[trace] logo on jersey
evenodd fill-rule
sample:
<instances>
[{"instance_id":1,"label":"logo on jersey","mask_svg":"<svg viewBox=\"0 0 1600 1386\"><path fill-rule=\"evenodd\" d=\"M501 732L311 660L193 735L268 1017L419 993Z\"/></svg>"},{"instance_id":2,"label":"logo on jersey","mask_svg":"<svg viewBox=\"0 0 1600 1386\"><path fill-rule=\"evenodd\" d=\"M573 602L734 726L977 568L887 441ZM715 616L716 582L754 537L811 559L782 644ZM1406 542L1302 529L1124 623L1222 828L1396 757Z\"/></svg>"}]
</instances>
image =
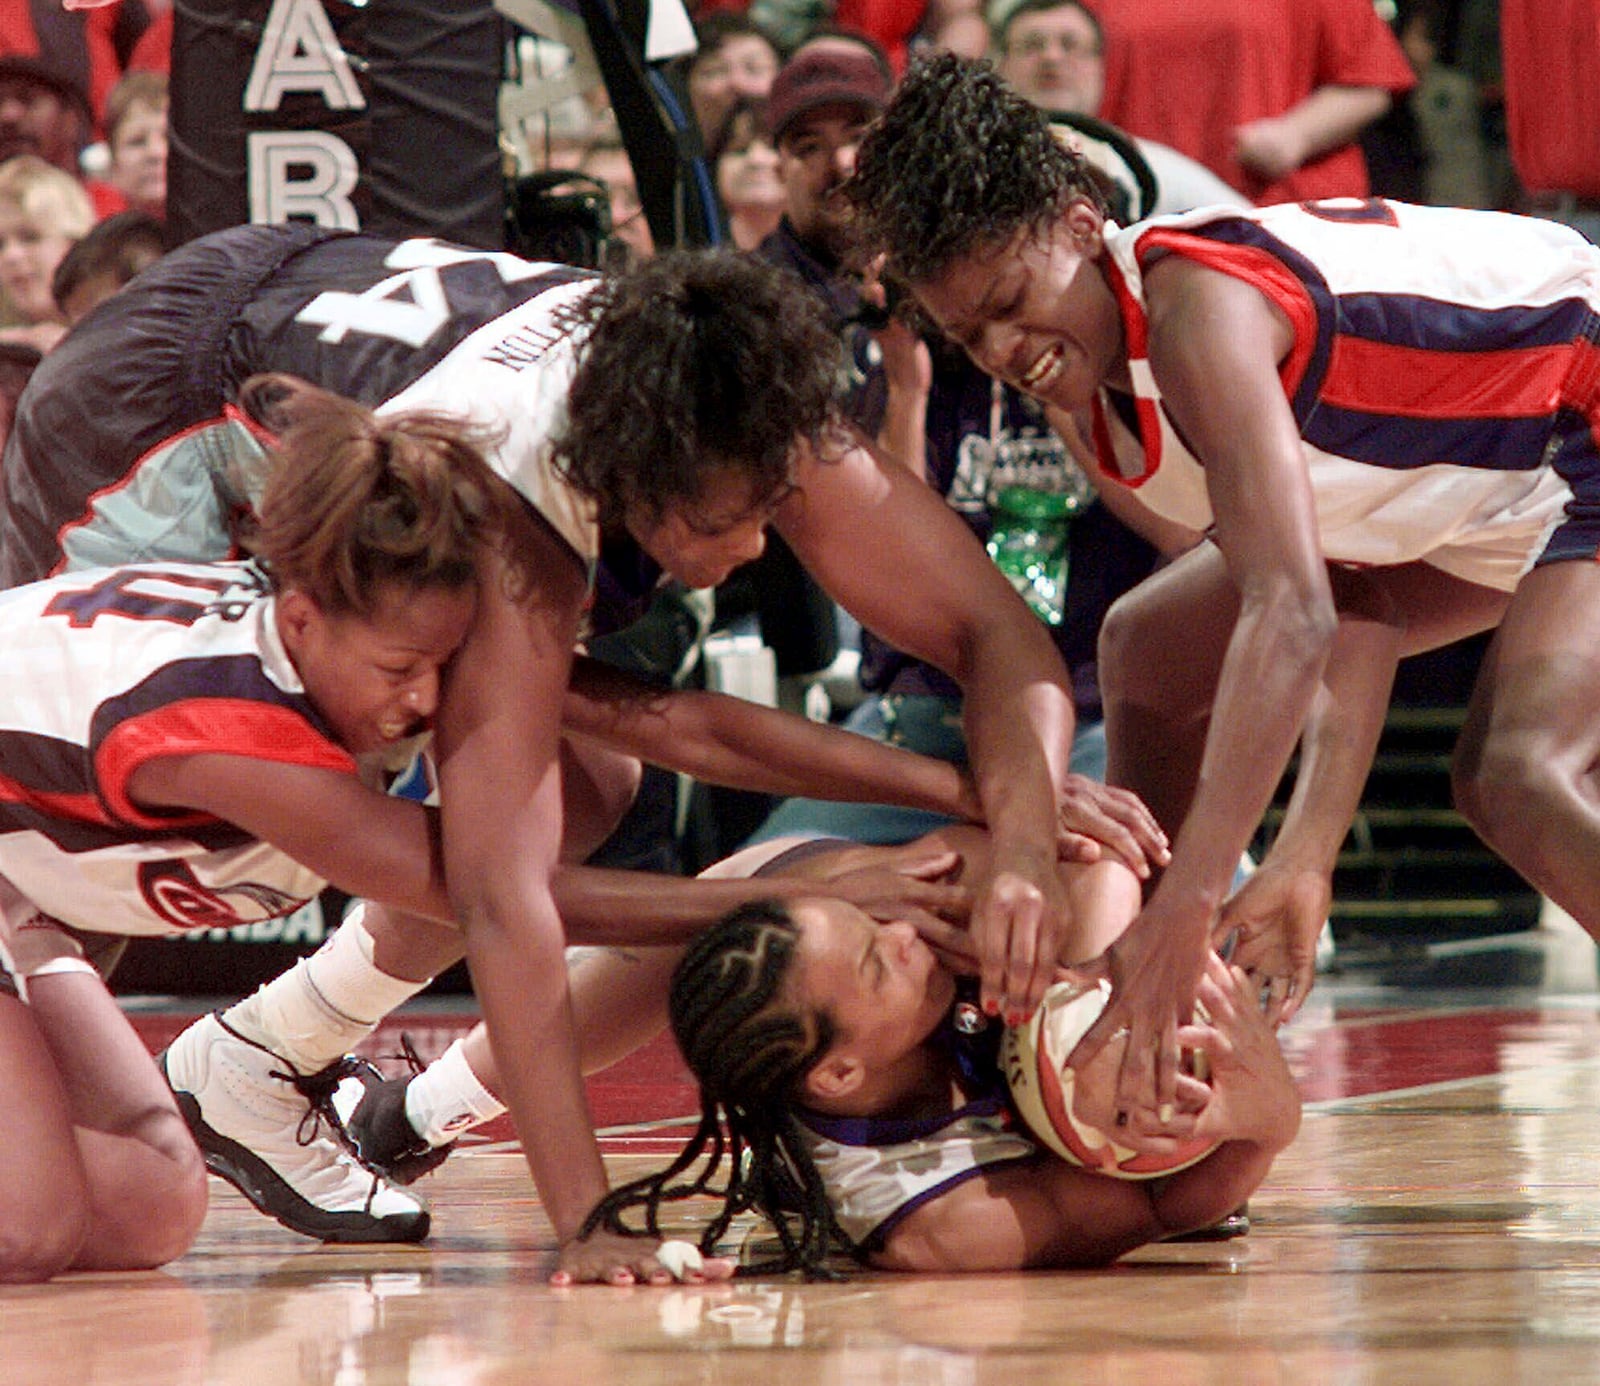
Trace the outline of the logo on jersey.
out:
<instances>
[{"instance_id":1,"label":"logo on jersey","mask_svg":"<svg viewBox=\"0 0 1600 1386\"><path fill-rule=\"evenodd\" d=\"M155 914L181 930L233 928L291 914L307 901L258 882L236 882L219 891L202 883L183 860L169 860L141 863L136 874L141 897Z\"/></svg>"}]
</instances>

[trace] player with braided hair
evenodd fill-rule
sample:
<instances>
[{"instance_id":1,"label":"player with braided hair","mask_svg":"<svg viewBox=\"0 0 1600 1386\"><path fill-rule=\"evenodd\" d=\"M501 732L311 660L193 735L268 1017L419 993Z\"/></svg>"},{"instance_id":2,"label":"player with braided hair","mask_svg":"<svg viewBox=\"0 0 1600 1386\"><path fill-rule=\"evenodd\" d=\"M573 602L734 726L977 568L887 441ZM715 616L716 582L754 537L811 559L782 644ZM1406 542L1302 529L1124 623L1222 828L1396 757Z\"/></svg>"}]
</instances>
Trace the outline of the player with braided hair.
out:
<instances>
[{"instance_id":1,"label":"player with braided hair","mask_svg":"<svg viewBox=\"0 0 1600 1386\"><path fill-rule=\"evenodd\" d=\"M820 1174L805 1147L789 1101L805 1073L835 1037L828 1014L816 1015L809 1029L800 1015L773 1008L794 959L800 931L786 908L773 900L742 905L688 948L674 974L669 1003L673 1033L701 1087L702 1113L694 1135L666 1171L618 1188L594 1215L624 1231L623 1213L641 1206L648 1232L659 1237L662 1203L711 1191L723 1194L723 1206L700 1237L701 1250L711 1252L738 1214L753 1209L765 1214L779 1237L784 1255L777 1269L818 1270L833 1246L847 1244L834 1219ZM703 1160L701 1171L684 1185L672 1182ZM711 1186L727 1160L726 1184L720 1192Z\"/></svg>"},{"instance_id":2,"label":"player with braided hair","mask_svg":"<svg viewBox=\"0 0 1600 1386\"><path fill-rule=\"evenodd\" d=\"M602 819L629 795L586 792L603 755L653 744L670 769L743 766L767 793L824 792L805 763L775 783L767 744L738 713L689 711L670 694L598 692L574 673L579 640L668 575L707 588L762 552L771 527L823 586L863 621L963 685L973 773L879 765L913 803L984 818L998 842L989 879L973 883L974 914L1005 947L1013 1008L1035 1005L1055 957L1063 916L1053 866L1059 850L1159 864L1166 844L1141 803L1067 768L1074 718L1069 676L1049 639L959 520L922 486L839 432L831 396L837 354L809 299L776 269L728 251L666 254L616 279L425 239L401 241L292 225L232 227L179 247L85 321L35 373L6 444L0 512L0 582L144 557L214 559L228 552L235 518L252 507L259 428L239 406L244 375L286 370L384 411L430 407L458 412L489 431L488 462L524 503L517 549L535 557L536 581L508 584L496 553L480 582L476 612L439 709L435 745L441 833L459 934L375 908L329 940L348 1004L334 1003L297 968L252 1007L251 1035L313 1073L465 951L508 1105L559 1242L557 1279L632 1284L659 1274L648 1250L576 1233L607 1184L583 1097L563 951L578 908L605 909L565 868L603 841ZM269 1097L241 1081L206 1083L220 1052L244 1052L206 1018L173 1043L169 1073L200 1103L204 1119L269 1167L300 1161L295 1122L268 1122ZM257 1202L311 1232L383 1240L386 1229L343 1199L313 1203L303 1222L275 1176ZM487 1076L464 1062L442 1072L450 1101L482 1114ZM872 799L885 780L860 772L862 751L835 758L830 787ZM613 754L600 771L621 782L637 769ZM696 883L677 881L711 920Z\"/></svg>"},{"instance_id":3,"label":"player with braided hair","mask_svg":"<svg viewBox=\"0 0 1600 1386\"><path fill-rule=\"evenodd\" d=\"M1157 1152L1196 1136L1221 1143L1204 1160L1156 1184L1111 1179L1055 1159L1018 1126L997 1061L1000 1026L989 1024L928 946L904 924L878 925L846 903L820 895L805 900L756 902L735 911L688 946L672 977L669 1004L673 1034L701 1085L702 1115L694 1137L668 1169L617 1189L594 1216L617 1231L640 1209L646 1231L659 1236L664 1203L701 1193L719 1196L723 1204L699 1238L701 1252L713 1252L738 1214L755 1209L771 1222L782 1248L777 1262L752 1269L822 1272L829 1251L840 1248L881 1269L948 1271L1102 1264L1147 1241L1206 1226L1245 1200L1298 1129L1299 1105L1286 1064L1244 978L1215 959L1200 989L1208 1021L1184 1029L1185 1042L1211 1057L1210 1088L1186 1079L1183 1109L1164 1125L1120 1129L1118 1139ZM1087 957L1137 909L1138 882L1119 862L1061 868L1074 912L1074 946ZM746 850L745 868L772 879L819 872L834 853L875 851L829 840L788 840ZM1109 1128L1119 1053L1109 1052L1077 1075L1078 1115ZM979 867L985 847L982 831L956 827L934 833L920 845L960 850L965 868Z\"/></svg>"}]
</instances>

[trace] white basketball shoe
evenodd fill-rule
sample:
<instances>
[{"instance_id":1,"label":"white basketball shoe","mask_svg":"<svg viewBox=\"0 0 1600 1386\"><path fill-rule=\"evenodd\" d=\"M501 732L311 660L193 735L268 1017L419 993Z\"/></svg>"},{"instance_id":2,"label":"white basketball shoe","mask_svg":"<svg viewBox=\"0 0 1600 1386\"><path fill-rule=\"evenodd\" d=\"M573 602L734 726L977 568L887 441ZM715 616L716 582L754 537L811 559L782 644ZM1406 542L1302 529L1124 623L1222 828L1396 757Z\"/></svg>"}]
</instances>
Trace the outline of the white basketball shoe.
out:
<instances>
[{"instance_id":1,"label":"white basketball shoe","mask_svg":"<svg viewBox=\"0 0 1600 1386\"><path fill-rule=\"evenodd\" d=\"M233 1185L261 1211L295 1232L327 1242L362 1243L417 1242L428 1234L430 1218L425 1204L357 1161L332 1102L340 1083L352 1078L375 1082L378 1075L360 1060L347 1057L314 1074L300 1074L291 1063L233 1031L214 1013L185 1029L158 1059L210 1171Z\"/></svg>"}]
</instances>

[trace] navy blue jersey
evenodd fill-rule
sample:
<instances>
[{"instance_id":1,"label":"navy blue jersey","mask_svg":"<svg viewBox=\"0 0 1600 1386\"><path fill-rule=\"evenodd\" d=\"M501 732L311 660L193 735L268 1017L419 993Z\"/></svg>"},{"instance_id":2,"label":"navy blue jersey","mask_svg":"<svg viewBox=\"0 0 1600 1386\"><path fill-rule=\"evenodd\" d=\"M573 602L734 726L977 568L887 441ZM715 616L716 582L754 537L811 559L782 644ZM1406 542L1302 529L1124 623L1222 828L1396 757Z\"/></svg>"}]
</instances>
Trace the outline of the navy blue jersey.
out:
<instances>
[{"instance_id":1,"label":"navy blue jersey","mask_svg":"<svg viewBox=\"0 0 1600 1386\"><path fill-rule=\"evenodd\" d=\"M482 425L494 439L489 461L588 563L597 549L589 507L567 489L549 466L549 440L561 423L580 344L558 326L558 312L598 281L584 271L424 240L401 241L294 226L240 226L198 239L170 254L84 320L40 366L23 395L4 455L0 539L0 584L10 586L63 569L156 560L207 561L229 556L237 516L259 495L264 428L236 407L240 385L259 372L285 372L376 408L436 408Z\"/></svg>"}]
</instances>

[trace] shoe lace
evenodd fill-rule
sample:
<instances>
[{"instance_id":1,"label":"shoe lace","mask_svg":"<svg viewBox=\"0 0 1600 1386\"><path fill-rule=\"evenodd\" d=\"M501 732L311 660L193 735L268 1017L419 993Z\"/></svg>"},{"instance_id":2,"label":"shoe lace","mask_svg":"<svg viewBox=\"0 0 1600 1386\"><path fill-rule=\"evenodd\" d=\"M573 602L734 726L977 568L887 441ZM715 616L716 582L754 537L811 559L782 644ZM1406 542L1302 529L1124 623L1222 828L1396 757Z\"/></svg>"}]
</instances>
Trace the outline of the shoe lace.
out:
<instances>
[{"instance_id":1,"label":"shoe lace","mask_svg":"<svg viewBox=\"0 0 1600 1386\"><path fill-rule=\"evenodd\" d=\"M342 1082L353 1076L365 1081L378 1075L375 1067L365 1059L347 1054L321 1069L304 1075L267 1047L241 1034L218 1013L212 1013L216 1022L229 1035L266 1053L285 1066L268 1068L268 1076L287 1083L307 1101L307 1108L296 1127L295 1140L302 1148L312 1145L325 1125L336 1144L370 1179L364 1210L369 1212L384 1182L381 1174L362 1161L348 1132L333 1103L334 1095Z\"/></svg>"},{"instance_id":2,"label":"shoe lace","mask_svg":"<svg viewBox=\"0 0 1600 1386\"><path fill-rule=\"evenodd\" d=\"M424 1071L426 1064L421 1058L416 1048L410 1032L402 1030L400 1038L401 1053L396 1057L401 1059L408 1065L411 1075L419 1074Z\"/></svg>"},{"instance_id":3,"label":"shoe lace","mask_svg":"<svg viewBox=\"0 0 1600 1386\"><path fill-rule=\"evenodd\" d=\"M410 1033L402 1030L399 1037L400 1053L383 1057L404 1062L409 1071L402 1077L388 1080L363 1098L360 1110L365 1110L369 1102L373 1103L372 1116L362 1130L362 1140L372 1142L365 1158L358 1149L357 1156L366 1167L381 1170L386 1177L398 1183L409 1183L436 1168L455 1147L455 1140L435 1147L411 1126L404 1113L403 1097L410 1080L423 1072L427 1065L418 1052Z\"/></svg>"},{"instance_id":4,"label":"shoe lace","mask_svg":"<svg viewBox=\"0 0 1600 1386\"><path fill-rule=\"evenodd\" d=\"M399 1037L400 1053L385 1057L406 1063L409 1071L405 1076L409 1078L422 1074L427 1065L420 1055L409 1031L402 1031ZM411 1141L396 1153L399 1158L429 1155L436 1149L420 1136L413 1132Z\"/></svg>"},{"instance_id":5,"label":"shoe lace","mask_svg":"<svg viewBox=\"0 0 1600 1386\"><path fill-rule=\"evenodd\" d=\"M345 1055L326 1067L311 1074L300 1074L296 1071L270 1070L270 1076L284 1080L307 1100L307 1108L297 1127L296 1142L307 1147L316 1140L320 1129L325 1126L339 1147L355 1166L370 1179L362 1211L372 1215L374 1202L386 1183L382 1174L362 1160L355 1144L332 1101L340 1083L353 1076L365 1082L377 1074L376 1067L356 1055Z\"/></svg>"},{"instance_id":6,"label":"shoe lace","mask_svg":"<svg viewBox=\"0 0 1600 1386\"><path fill-rule=\"evenodd\" d=\"M269 1076L285 1081L307 1100L307 1108L296 1130L297 1144L307 1146L314 1142L324 1126L341 1147L354 1158L358 1158L355 1147L334 1105L334 1095L341 1083L352 1076L364 1081L375 1071L370 1063L354 1055L345 1055L312 1074L302 1074L292 1069L271 1069Z\"/></svg>"}]
</instances>

